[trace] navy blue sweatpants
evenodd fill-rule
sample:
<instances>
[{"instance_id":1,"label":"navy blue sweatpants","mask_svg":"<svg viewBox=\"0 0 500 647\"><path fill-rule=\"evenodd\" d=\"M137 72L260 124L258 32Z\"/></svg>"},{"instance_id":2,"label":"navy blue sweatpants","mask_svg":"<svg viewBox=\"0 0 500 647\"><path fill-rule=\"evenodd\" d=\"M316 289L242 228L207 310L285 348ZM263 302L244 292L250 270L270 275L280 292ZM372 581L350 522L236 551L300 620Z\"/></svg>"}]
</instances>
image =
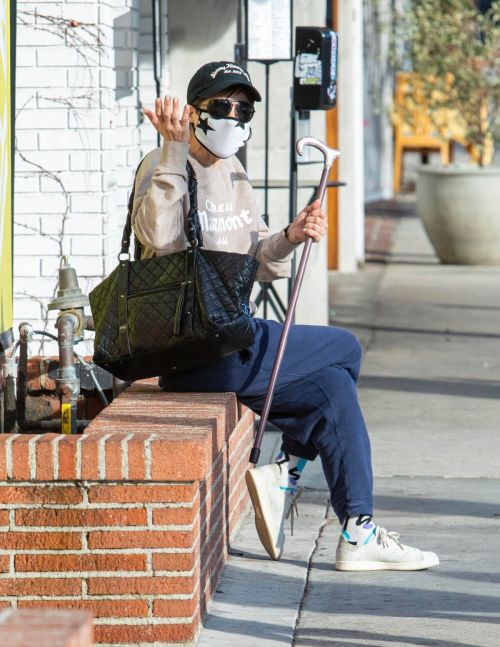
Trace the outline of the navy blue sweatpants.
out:
<instances>
[{"instance_id":1,"label":"navy blue sweatpants","mask_svg":"<svg viewBox=\"0 0 500 647\"><path fill-rule=\"evenodd\" d=\"M319 454L330 493L333 508L341 523L348 516L372 513L372 476L370 443L357 396L356 385L359 374L362 351L357 338L347 330L333 327L292 325L269 417L268 419L283 432L282 449L288 453L311 460ZM174 391L199 391L203 392L234 391L245 405L259 414L262 409L283 324L261 319L253 319L257 337L252 346L206 366L184 372L177 375L159 378L162 388Z\"/></svg>"}]
</instances>

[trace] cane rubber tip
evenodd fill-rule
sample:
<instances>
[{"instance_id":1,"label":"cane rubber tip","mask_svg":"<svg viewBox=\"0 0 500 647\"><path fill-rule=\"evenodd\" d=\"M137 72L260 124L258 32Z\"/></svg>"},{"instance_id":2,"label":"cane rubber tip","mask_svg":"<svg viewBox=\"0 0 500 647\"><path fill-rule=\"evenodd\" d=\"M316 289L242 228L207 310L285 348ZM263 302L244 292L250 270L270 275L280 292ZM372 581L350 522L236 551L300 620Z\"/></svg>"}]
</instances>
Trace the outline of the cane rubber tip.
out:
<instances>
[{"instance_id":1,"label":"cane rubber tip","mask_svg":"<svg viewBox=\"0 0 500 647\"><path fill-rule=\"evenodd\" d=\"M255 465L258 463L260 456L261 451L260 448L253 447L251 451L249 462Z\"/></svg>"}]
</instances>

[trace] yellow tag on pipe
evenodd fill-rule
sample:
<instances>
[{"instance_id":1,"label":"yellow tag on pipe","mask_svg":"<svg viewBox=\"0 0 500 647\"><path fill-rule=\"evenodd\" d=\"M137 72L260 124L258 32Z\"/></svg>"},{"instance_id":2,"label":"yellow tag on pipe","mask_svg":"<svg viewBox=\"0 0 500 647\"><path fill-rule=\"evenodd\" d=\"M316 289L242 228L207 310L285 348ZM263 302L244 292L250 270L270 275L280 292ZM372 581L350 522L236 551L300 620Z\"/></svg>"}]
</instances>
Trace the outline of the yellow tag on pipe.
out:
<instances>
[{"instance_id":1,"label":"yellow tag on pipe","mask_svg":"<svg viewBox=\"0 0 500 647\"><path fill-rule=\"evenodd\" d=\"M61 421L62 425L61 429L63 434L71 434L71 403L61 403Z\"/></svg>"}]
</instances>

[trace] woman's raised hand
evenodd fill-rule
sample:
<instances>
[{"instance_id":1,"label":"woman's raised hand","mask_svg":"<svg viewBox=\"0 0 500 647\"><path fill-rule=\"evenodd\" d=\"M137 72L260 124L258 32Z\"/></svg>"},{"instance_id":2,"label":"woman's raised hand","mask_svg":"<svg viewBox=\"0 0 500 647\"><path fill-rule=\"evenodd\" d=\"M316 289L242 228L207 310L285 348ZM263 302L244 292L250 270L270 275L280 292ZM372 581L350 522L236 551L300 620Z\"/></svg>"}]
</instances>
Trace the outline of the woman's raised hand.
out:
<instances>
[{"instance_id":1,"label":"woman's raised hand","mask_svg":"<svg viewBox=\"0 0 500 647\"><path fill-rule=\"evenodd\" d=\"M166 94L163 101L159 97L155 101L155 108L154 112L147 109L143 110L155 129L162 135L165 140L181 142L189 142L189 122L190 106L186 105L183 110L181 115L179 115L180 107L179 99L176 97L172 98Z\"/></svg>"}]
</instances>

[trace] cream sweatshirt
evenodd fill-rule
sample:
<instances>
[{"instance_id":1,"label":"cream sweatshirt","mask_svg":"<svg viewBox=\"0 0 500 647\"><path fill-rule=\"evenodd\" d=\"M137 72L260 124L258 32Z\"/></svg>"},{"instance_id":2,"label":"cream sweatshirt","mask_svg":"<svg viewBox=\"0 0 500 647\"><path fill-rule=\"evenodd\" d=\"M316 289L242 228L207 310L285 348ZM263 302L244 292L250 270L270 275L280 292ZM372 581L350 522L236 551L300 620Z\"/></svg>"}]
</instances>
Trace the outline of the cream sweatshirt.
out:
<instances>
[{"instance_id":1,"label":"cream sweatshirt","mask_svg":"<svg viewBox=\"0 0 500 647\"><path fill-rule=\"evenodd\" d=\"M163 145L147 154L137 176L132 214L132 225L136 235L144 247L142 258L168 254L184 249L187 244L185 225L189 209L189 201L186 166L187 157L195 170L198 182L198 211L206 249L251 254L259 261L257 280L267 281L290 276L292 255L298 245L292 244L286 239L283 231L272 235L258 212L252 188L241 164L235 156L220 160L208 167L202 166L189 152L188 143L164 141Z\"/></svg>"}]
</instances>

